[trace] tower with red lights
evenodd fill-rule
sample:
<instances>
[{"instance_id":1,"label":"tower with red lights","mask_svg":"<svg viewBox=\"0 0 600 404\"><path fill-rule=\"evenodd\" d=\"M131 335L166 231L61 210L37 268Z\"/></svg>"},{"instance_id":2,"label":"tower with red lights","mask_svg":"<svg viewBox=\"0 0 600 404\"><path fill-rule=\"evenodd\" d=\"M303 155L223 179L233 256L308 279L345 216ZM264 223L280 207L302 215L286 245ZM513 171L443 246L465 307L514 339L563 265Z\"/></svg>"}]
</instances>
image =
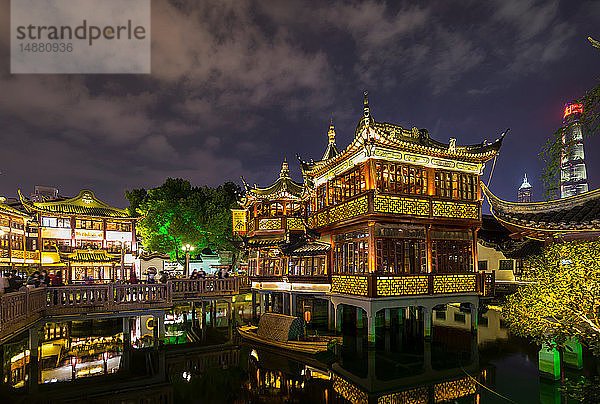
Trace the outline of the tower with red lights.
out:
<instances>
[{"instance_id":1,"label":"tower with red lights","mask_svg":"<svg viewBox=\"0 0 600 404\"><path fill-rule=\"evenodd\" d=\"M587 177L584 156L584 151L582 131L580 120L583 110L583 106L579 103L574 102L566 104L563 116L563 129L562 142L563 146L561 154L561 170L560 174L561 178L561 198L577 195L588 191Z\"/></svg>"}]
</instances>

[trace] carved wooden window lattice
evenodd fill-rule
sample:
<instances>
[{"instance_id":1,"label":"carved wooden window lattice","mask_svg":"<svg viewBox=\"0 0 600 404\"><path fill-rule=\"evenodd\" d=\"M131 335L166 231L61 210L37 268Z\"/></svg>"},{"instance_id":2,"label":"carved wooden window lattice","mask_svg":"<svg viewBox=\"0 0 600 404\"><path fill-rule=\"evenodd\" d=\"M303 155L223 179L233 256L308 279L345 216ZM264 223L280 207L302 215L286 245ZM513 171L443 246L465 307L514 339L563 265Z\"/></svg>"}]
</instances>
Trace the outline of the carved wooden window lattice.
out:
<instances>
[{"instance_id":1,"label":"carved wooden window lattice","mask_svg":"<svg viewBox=\"0 0 600 404\"><path fill-rule=\"evenodd\" d=\"M376 173L377 189L381 192L397 194L418 195L427 195L427 173L426 169L420 167L403 164L376 162Z\"/></svg>"},{"instance_id":2,"label":"carved wooden window lattice","mask_svg":"<svg viewBox=\"0 0 600 404\"><path fill-rule=\"evenodd\" d=\"M478 180L476 175L439 170L435 172L435 186L436 196L445 198L449 198L459 200L467 200L471 201L477 199L477 192Z\"/></svg>"}]
</instances>

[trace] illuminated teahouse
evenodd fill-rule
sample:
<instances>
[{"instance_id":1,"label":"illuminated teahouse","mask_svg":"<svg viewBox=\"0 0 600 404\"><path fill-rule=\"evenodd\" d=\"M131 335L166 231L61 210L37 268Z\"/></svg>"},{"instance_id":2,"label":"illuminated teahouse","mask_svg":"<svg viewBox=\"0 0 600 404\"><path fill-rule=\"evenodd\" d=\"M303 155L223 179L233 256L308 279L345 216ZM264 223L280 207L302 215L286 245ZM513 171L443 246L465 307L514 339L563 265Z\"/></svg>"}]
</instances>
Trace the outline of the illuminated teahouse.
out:
<instances>
[{"instance_id":1,"label":"illuminated teahouse","mask_svg":"<svg viewBox=\"0 0 600 404\"><path fill-rule=\"evenodd\" d=\"M296 274L292 251L311 250L311 246L321 245L329 287L326 297L335 309L336 320L342 305L364 310L369 324L369 338L373 337L374 317L378 311L398 307L415 306L415 296L429 319L434 305L460 301L477 307L479 295L486 293L483 276L477 272L476 241L481 222L481 199L480 178L486 162L496 156L502 144L503 135L493 143L461 146L452 137L447 144L432 139L426 129L408 129L396 124L382 123L373 120L365 93L364 115L358 122L353 141L340 152L335 144L335 130L332 124L328 133L329 141L322 159L318 161L301 161L304 184L295 183L294 203L303 202L298 208L299 221L306 209L306 228L299 228L304 234L303 243L279 257L279 264L267 264L273 257L267 256L263 262L260 255L250 255L256 261L251 272L254 290L265 290L265 280L273 281L267 287L280 291L294 289L288 285L291 276ZM256 238L261 219L266 223L277 223L282 238L286 233L283 220L258 218L256 209L248 212L249 244L268 241ZM314 276L307 277L306 284L312 284Z\"/></svg>"},{"instance_id":2,"label":"illuminated teahouse","mask_svg":"<svg viewBox=\"0 0 600 404\"><path fill-rule=\"evenodd\" d=\"M82 190L75 198L61 198L39 202L30 201L19 192L19 196L25 209L35 216L39 226L38 244L41 250L41 266L52 272L60 272L64 281L83 281L86 276L98 281L108 281L112 279L129 279L133 266L133 255L136 249L135 225L137 218L129 215L126 210L112 207L97 199L91 190Z\"/></svg>"}]
</instances>

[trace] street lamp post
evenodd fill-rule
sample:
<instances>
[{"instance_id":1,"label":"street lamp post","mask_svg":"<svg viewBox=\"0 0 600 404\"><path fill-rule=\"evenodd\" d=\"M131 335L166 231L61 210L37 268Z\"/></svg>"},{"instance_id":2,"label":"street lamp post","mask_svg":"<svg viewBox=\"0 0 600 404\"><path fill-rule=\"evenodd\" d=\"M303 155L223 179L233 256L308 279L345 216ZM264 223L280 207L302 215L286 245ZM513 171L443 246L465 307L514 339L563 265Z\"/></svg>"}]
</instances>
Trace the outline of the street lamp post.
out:
<instances>
[{"instance_id":1,"label":"street lamp post","mask_svg":"<svg viewBox=\"0 0 600 404\"><path fill-rule=\"evenodd\" d=\"M191 244L187 244L183 246L182 245L182 249L185 253L185 262L184 273L184 277L187 277L189 272L189 271L190 251L194 251L194 246L190 245Z\"/></svg>"}]
</instances>

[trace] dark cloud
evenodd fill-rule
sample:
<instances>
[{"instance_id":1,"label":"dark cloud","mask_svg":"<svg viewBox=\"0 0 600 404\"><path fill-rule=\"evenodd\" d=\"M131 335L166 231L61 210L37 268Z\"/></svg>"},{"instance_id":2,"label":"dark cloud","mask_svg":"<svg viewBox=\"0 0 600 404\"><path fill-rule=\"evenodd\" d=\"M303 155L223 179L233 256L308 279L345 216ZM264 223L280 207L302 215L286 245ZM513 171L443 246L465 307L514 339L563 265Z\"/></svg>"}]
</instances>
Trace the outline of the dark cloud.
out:
<instances>
[{"instance_id":1,"label":"dark cloud","mask_svg":"<svg viewBox=\"0 0 600 404\"><path fill-rule=\"evenodd\" d=\"M512 200L525 170L541 195L538 181L541 165L536 155L543 141L560 123L562 104L593 85L600 66L600 55L584 41L587 35L596 35L600 9L596 3L520 0L433 2L420 3L371 1L299 2L256 2L249 0L176 1L156 0L152 2L152 74L148 76L8 75L9 0L0 1L0 53L5 61L0 72L0 120L3 146L0 150L0 194L13 195L18 186L29 191L35 184L56 185L70 195L87 186L97 190L100 196L117 205L127 204L122 198L125 188L159 185L168 176L182 176L198 184L212 185L244 176L251 182L266 184L277 175L283 157L293 160L297 152L307 158L318 158L323 153L330 116L334 114L340 147L349 143L361 114L362 90L369 89L375 119L427 128L441 141L455 136L461 144L493 139L507 127L514 128L498 160L492 184L501 196ZM599 170L594 164L595 140L586 145L591 183Z\"/></svg>"}]
</instances>

